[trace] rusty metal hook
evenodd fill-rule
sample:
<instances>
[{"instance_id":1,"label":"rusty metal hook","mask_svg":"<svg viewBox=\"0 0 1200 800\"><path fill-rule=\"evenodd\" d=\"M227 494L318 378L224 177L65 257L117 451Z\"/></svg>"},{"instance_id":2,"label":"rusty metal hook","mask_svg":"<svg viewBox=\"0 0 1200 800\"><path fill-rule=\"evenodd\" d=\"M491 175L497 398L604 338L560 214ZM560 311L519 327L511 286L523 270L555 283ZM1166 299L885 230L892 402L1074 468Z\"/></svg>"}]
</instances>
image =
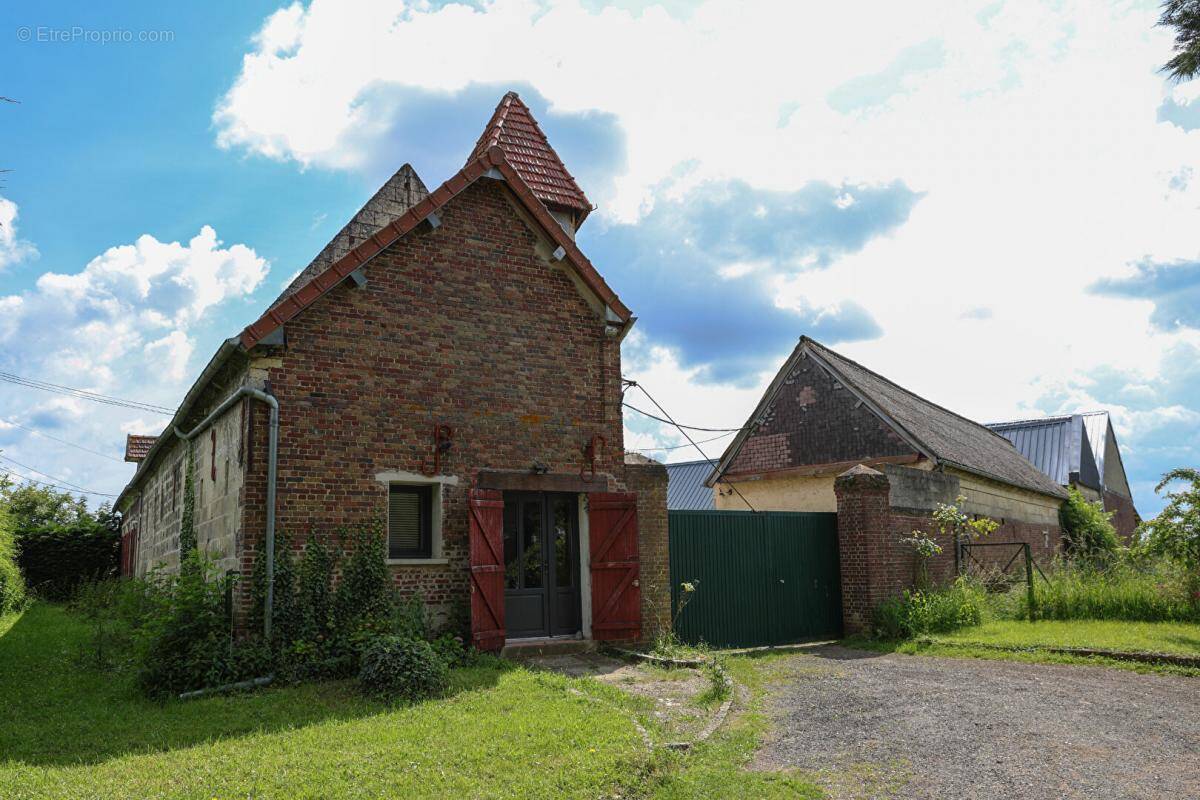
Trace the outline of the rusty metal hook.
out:
<instances>
[{"instance_id":1,"label":"rusty metal hook","mask_svg":"<svg viewBox=\"0 0 1200 800\"><path fill-rule=\"evenodd\" d=\"M606 439L601 435L597 434L592 436L588 443L583 448L583 453L585 458L585 462L581 467L579 473L581 480L589 483L595 479L596 471L595 467L596 463L598 447L597 442L601 446L606 445Z\"/></svg>"}]
</instances>

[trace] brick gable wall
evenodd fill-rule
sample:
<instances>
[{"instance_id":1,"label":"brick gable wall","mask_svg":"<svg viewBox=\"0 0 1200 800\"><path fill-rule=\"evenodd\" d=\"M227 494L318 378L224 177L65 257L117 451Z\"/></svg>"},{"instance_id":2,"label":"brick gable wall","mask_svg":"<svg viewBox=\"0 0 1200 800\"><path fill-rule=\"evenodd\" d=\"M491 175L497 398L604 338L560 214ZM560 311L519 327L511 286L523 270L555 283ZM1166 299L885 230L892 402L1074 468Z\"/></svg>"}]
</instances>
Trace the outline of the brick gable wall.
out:
<instances>
[{"instance_id":1,"label":"brick gable wall","mask_svg":"<svg viewBox=\"0 0 1200 800\"><path fill-rule=\"evenodd\" d=\"M577 475L582 465L581 447L595 434L607 440L596 464L595 492L623 490L619 341L606 335L602 317L584 301L564 266L553 265L537 252L548 250L524 222L498 182L481 179L441 209L439 228L419 228L378 255L365 269L366 287L346 281L286 325L286 346L277 349L278 363L267 371L270 387L280 402L278 529L300 547L310 534L336 538L338 529L383 521L387 488L374 478L378 472L431 470L434 423L453 426L453 447L445 457L441 473L458 477L457 485L445 487L443 534L445 565L393 566L396 584L448 612L467 601L467 491L480 469L529 471L535 459L554 473ZM257 460L245 484L243 571L248 574L262 539L266 457ZM256 453L266 452L266 411L256 405Z\"/></svg>"},{"instance_id":2,"label":"brick gable wall","mask_svg":"<svg viewBox=\"0 0 1200 800\"><path fill-rule=\"evenodd\" d=\"M764 422L748 436L726 474L732 476L814 465L861 461L886 457L916 455L911 447L821 366L807 358L799 361L764 415Z\"/></svg>"}]
</instances>

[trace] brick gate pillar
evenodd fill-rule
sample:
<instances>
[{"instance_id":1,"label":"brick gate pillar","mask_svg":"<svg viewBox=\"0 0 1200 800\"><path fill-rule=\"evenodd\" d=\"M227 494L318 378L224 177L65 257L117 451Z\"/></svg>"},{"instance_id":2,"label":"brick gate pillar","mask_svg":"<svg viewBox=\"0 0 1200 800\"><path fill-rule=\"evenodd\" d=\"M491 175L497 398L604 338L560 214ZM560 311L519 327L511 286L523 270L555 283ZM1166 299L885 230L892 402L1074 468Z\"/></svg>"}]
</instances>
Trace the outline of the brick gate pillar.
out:
<instances>
[{"instance_id":1,"label":"brick gate pillar","mask_svg":"<svg viewBox=\"0 0 1200 800\"><path fill-rule=\"evenodd\" d=\"M889 492L889 479L882 473L860 464L837 477L834 485L837 502L837 518L844 633L849 634L869 632L875 607L888 596L890 589L891 534Z\"/></svg>"},{"instance_id":2,"label":"brick gate pillar","mask_svg":"<svg viewBox=\"0 0 1200 800\"><path fill-rule=\"evenodd\" d=\"M671 629L671 590L669 572L668 516L666 500L668 474L664 466L656 462L643 463L627 461L625 465L625 481L629 490L637 493L640 572L642 611L642 639L650 643L660 634Z\"/></svg>"}]
</instances>

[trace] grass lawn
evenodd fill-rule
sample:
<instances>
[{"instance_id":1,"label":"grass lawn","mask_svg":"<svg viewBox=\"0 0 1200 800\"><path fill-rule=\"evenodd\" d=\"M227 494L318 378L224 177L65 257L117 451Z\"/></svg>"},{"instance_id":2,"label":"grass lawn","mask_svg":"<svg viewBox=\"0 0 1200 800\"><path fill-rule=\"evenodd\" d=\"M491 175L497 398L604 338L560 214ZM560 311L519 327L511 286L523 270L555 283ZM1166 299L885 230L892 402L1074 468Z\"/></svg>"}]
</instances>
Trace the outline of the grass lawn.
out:
<instances>
[{"instance_id":1,"label":"grass lawn","mask_svg":"<svg viewBox=\"0 0 1200 800\"><path fill-rule=\"evenodd\" d=\"M1076 620L1068 621L1046 620L1031 623L1027 621L994 621L935 637L938 641L953 642L972 642L1021 647L1039 646L1076 647L1114 650L1165 653L1200 656L1200 625L1183 623L1153 623L1110 620Z\"/></svg>"},{"instance_id":2,"label":"grass lawn","mask_svg":"<svg viewBox=\"0 0 1200 800\"><path fill-rule=\"evenodd\" d=\"M827 796L808 776L799 773L750 771L746 769L768 725L761 709L763 692L772 679L772 666L787 654L762 653L751 656L729 657L728 666L735 679L749 695L749 708L731 716L711 738L685 755L674 754L661 764L647 794L656 800L689 800L696 798L719 800L726 798L753 799L797 798L816 800Z\"/></svg>"},{"instance_id":3,"label":"grass lawn","mask_svg":"<svg viewBox=\"0 0 1200 800\"><path fill-rule=\"evenodd\" d=\"M658 749L649 753L632 719L639 718L657 741L663 737L645 700L592 680L530 671L500 662L455 671L449 698L395 709L361 697L351 681L283 686L251 693L159 704L140 697L128 676L81 666L79 657L89 629L59 606L36 604L22 614L0 618L0 798L372 798L377 797L554 798L819 798L825 795L803 776L746 771L766 724L757 707L771 659L732 658L729 667L739 682L751 688L751 709L734 714L709 741L684 754Z\"/></svg>"},{"instance_id":4,"label":"grass lawn","mask_svg":"<svg viewBox=\"0 0 1200 800\"><path fill-rule=\"evenodd\" d=\"M996 659L1046 663L1093 664L1145 673L1152 672L1200 677L1200 669L1170 664L1133 662L1107 658L1056 653L1035 649L1039 647L1066 647L1164 653L1200 656L1200 624L1162 622L1156 623L1112 620L1028 621L994 620L978 625L913 641L880 641L857 637L846 640L847 646L876 651L954 657ZM997 646L1015 649L998 651Z\"/></svg>"},{"instance_id":5,"label":"grass lawn","mask_svg":"<svg viewBox=\"0 0 1200 800\"><path fill-rule=\"evenodd\" d=\"M59 607L40 604L0 622L0 798L83 797L128 798L324 797L598 797L621 794L652 770L652 759L631 719L635 701L620 691L597 684L498 664L455 671L451 698L393 709L357 696L351 682L279 687L250 694L159 704L142 699L126 678L76 666L86 627ZM599 699L596 703L568 689Z\"/></svg>"}]
</instances>

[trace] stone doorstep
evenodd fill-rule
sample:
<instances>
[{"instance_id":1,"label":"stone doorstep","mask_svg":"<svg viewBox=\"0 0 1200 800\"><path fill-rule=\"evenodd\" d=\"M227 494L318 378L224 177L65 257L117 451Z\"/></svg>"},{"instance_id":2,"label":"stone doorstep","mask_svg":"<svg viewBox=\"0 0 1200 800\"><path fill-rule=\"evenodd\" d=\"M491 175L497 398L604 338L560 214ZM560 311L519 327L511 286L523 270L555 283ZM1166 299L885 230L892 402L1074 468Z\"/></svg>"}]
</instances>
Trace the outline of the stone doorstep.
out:
<instances>
[{"instance_id":1,"label":"stone doorstep","mask_svg":"<svg viewBox=\"0 0 1200 800\"><path fill-rule=\"evenodd\" d=\"M593 640L579 639L573 636L567 637L557 637L507 640L500 654L503 659L518 660L554 655L570 655L597 652L597 643Z\"/></svg>"}]
</instances>

